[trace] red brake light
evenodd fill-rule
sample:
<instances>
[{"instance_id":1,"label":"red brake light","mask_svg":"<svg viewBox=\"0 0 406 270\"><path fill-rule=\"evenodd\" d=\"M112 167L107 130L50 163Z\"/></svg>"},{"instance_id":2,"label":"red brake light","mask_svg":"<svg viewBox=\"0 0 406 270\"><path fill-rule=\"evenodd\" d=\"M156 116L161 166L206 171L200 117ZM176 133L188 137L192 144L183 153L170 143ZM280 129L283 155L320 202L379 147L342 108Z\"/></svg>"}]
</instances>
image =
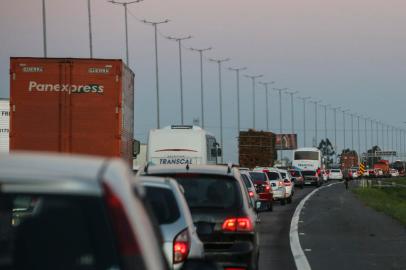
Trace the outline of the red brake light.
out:
<instances>
[{"instance_id":1,"label":"red brake light","mask_svg":"<svg viewBox=\"0 0 406 270\"><path fill-rule=\"evenodd\" d=\"M288 182L283 183L286 185L284 186L291 186L291 184L292 183Z\"/></svg>"},{"instance_id":2,"label":"red brake light","mask_svg":"<svg viewBox=\"0 0 406 270\"><path fill-rule=\"evenodd\" d=\"M266 191L270 191L270 186L268 185L266 185L265 188Z\"/></svg>"},{"instance_id":3,"label":"red brake light","mask_svg":"<svg viewBox=\"0 0 406 270\"><path fill-rule=\"evenodd\" d=\"M229 218L224 221L222 227L223 231L236 232L234 231L243 232L249 232L253 231L253 226L249 218L242 217L244 218Z\"/></svg>"},{"instance_id":4,"label":"red brake light","mask_svg":"<svg viewBox=\"0 0 406 270\"><path fill-rule=\"evenodd\" d=\"M254 197L254 192L253 191L249 191L249 195L250 197Z\"/></svg>"},{"instance_id":5,"label":"red brake light","mask_svg":"<svg viewBox=\"0 0 406 270\"><path fill-rule=\"evenodd\" d=\"M121 201L112 191L110 187L107 184L103 183L103 189L105 197L105 201L107 206L108 211L110 215L112 226L118 242L118 247L121 255L126 256L136 255L140 253L139 247L125 211Z\"/></svg>"},{"instance_id":6,"label":"red brake light","mask_svg":"<svg viewBox=\"0 0 406 270\"><path fill-rule=\"evenodd\" d=\"M189 230L185 229L176 236L173 243L173 264L182 262L186 260L190 250L190 241L188 231Z\"/></svg>"}]
</instances>

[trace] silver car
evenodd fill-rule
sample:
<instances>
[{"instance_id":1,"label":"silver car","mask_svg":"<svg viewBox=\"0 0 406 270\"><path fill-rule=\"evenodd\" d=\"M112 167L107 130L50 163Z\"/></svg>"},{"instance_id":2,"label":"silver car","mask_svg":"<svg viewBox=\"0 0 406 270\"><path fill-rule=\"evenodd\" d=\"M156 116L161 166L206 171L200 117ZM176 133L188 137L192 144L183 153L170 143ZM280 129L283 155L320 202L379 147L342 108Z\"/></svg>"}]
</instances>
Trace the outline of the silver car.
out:
<instances>
[{"instance_id":1,"label":"silver car","mask_svg":"<svg viewBox=\"0 0 406 270\"><path fill-rule=\"evenodd\" d=\"M139 176L137 180L140 180L145 189L144 199L148 202L155 217L160 227L164 243L163 248L166 258L171 269L180 269L186 259L195 258L204 258L204 247L197 234L189 208L183 194L183 190L176 181L170 178L143 176Z\"/></svg>"}]
</instances>

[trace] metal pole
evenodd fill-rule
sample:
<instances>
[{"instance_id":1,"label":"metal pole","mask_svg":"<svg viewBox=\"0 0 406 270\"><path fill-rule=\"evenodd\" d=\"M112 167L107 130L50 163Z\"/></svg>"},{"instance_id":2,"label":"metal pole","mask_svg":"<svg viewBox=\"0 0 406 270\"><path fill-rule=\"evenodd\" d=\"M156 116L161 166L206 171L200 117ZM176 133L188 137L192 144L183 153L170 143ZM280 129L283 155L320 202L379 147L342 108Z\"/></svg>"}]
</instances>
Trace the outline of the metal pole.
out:
<instances>
[{"instance_id":1,"label":"metal pole","mask_svg":"<svg viewBox=\"0 0 406 270\"><path fill-rule=\"evenodd\" d=\"M93 48L92 33L91 16L91 0L88 0L87 2L88 10L88 16L89 32L89 46L90 58L93 58Z\"/></svg>"},{"instance_id":2,"label":"metal pole","mask_svg":"<svg viewBox=\"0 0 406 270\"><path fill-rule=\"evenodd\" d=\"M272 84L274 84L273 80L272 82L259 82L260 85L261 83L264 87L265 93L265 98L266 116L266 130L269 131L270 131L269 114L269 104L268 93L269 91L268 86Z\"/></svg>"},{"instance_id":3,"label":"metal pole","mask_svg":"<svg viewBox=\"0 0 406 270\"><path fill-rule=\"evenodd\" d=\"M373 119L370 119L371 123L371 148L372 148L374 143L373 136Z\"/></svg>"},{"instance_id":4,"label":"metal pole","mask_svg":"<svg viewBox=\"0 0 406 270\"><path fill-rule=\"evenodd\" d=\"M186 37L175 37L167 36L166 38L170 40L176 41L178 43L179 63L179 75L180 83L179 81L180 87L180 104L181 120L181 124L184 125L184 104L183 85L183 76L182 57L182 41L185 40L192 38L190 35Z\"/></svg>"},{"instance_id":5,"label":"metal pole","mask_svg":"<svg viewBox=\"0 0 406 270\"><path fill-rule=\"evenodd\" d=\"M354 150L354 131L353 133L354 129L353 124L353 119L354 115L352 114L350 114L351 118L351 147L352 145L351 150Z\"/></svg>"},{"instance_id":6,"label":"metal pole","mask_svg":"<svg viewBox=\"0 0 406 270\"><path fill-rule=\"evenodd\" d=\"M293 96L298 93L300 92L297 91L289 92L289 91L285 93L290 95L291 107L291 131L293 135L295 133L294 122L294 105Z\"/></svg>"},{"instance_id":7,"label":"metal pole","mask_svg":"<svg viewBox=\"0 0 406 270\"><path fill-rule=\"evenodd\" d=\"M126 53L126 63L128 67L129 65L129 56L128 39L128 29L127 10L127 6L130 4L137 3L142 1L144 0L137 0L129 2L120 2L113 0L111 0L107 2L109 2L113 4L120 5L122 5L124 8L124 13L125 35ZM146 22L145 19L144 22ZM89 13L90 15L90 10ZM90 17L89 20L90 22ZM92 55L92 52L91 53Z\"/></svg>"},{"instance_id":8,"label":"metal pole","mask_svg":"<svg viewBox=\"0 0 406 270\"><path fill-rule=\"evenodd\" d=\"M158 130L161 127L160 122L160 108L159 89L159 75L158 46L158 25L161 24L168 23L169 21L170 20L156 21L155 22L151 21L143 20L144 23L152 25L154 27L155 47L155 57L156 85L156 95L157 115L157 126Z\"/></svg>"},{"instance_id":9,"label":"metal pole","mask_svg":"<svg viewBox=\"0 0 406 270\"><path fill-rule=\"evenodd\" d=\"M358 114L357 116L358 132L358 155L362 154L361 153L361 146L360 131L360 117Z\"/></svg>"},{"instance_id":10,"label":"metal pole","mask_svg":"<svg viewBox=\"0 0 406 270\"><path fill-rule=\"evenodd\" d=\"M343 149L346 149L346 129L345 131L346 126L345 117L345 113L349 110L342 110L343 116Z\"/></svg>"},{"instance_id":11,"label":"metal pole","mask_svg":"<svg viewBox=\"0 0 406 270\"><path fill-rule=\"evenodd\" d=\"M364 121L365 119L365 128L364 132L365 140L365 153L367 153L368 149L368 145L367 140L368 136L367 135L367 120L369 119L365 118Z\"/></svg>"},{"instance_id":12,"label":"metal pole","mask_svg":"<svg viewBox=\"0 0 406 270\"><path fill-rule=\"evenodd\" d=\"M328 134L327 133L327 106L329 105L324 105L324 114L325 130L325 140L327 141Z\"/></svg>"},{"instance_id":13,"label":"metal pole","mask_svg":"<svg viewBox=\"0 0 406 270\"><path fill-rule=\"evenodd\" d=\"M236 81L237 99L237 125L238 133L239 133L241 129L240 124L240 71L248 69L245 67L240 67L238 68L229 68L229 70L237 72L236 73Z\"/></svg>"},{"instance_id":14,"label":"metal pole","mask_svg":"<svg viewBox=\"0 0 406 270\"><path fill-rule=\"evenodd\" d=\"M190 48L190 50L195 51L199 53L200 61L200 83L201 89L200 93L201 97L201 110L202 128L206 127L205 126L204 115L204 88L203 69L203 52L213 49L211 47L207 47L209 48L201 49Z\"/></svg>"},{"instance_id":15,"label":"metal pole","mask_svg":"<svg viewBox=\"0 0 406 270\"><path fill-rule=\"evenodd\" d=\"M231 60L228 58L224 59L211 59L209 60L218 64L218 65L219 91L219 100L220 120L220 139L221 147L223 148L223 152L224 154L223 135L223 122L222 103L222 72L221 74L222 68L222 63ZM221 155L221 163L223 163L223 155Z\"/></svg>"},{"instance_id":16,"label":"metal pole","mask_svg":"<svg viewBox=\"0 0 406 270\"><path fill-rule=\"evenodd\" d=\"M379 125L377 120L375 121L376 127L376 134L377 136L376 137L378 147L379 145Z\"/></svg>"},{"instance_id":17,"label":"metal pole","mask_svg":"<svg viewBox=\"0 0 406 270\"><path fill-rule=\"evenodd\" d=\"M46 59L47 55L47 39L46 32L47 34L46 27L46 7L45 0L42 0L42 11L43 29L43 50L44 56Z\"/></svg>"},{"instance_id":18,"label":"metal pole","mask_svg":"<svg viewBox=\"0 0 406 270\"><path fill-rule=\"evenodd\" d=\"M252 99L253 107L252 113L253 121L253 129L257 128L256 127L256 104L255 87L255 80L258 78L263 77L262 73L261 75L243 75L246 77L251 79L252 81L252 89L253 101Z\"/></svg>"},{"instance_id":19,"label":"metal pole","mask_svg":"<svg viewBox=\"0 0 406 270\"><path fill-rule=\"evenodd\" d=\"M314 137L315 141L314 140L315 147L319 146L317 145L318 141L318 116L317 118L318 114L318 105L321 101L319 100L317 101L311 101L311 103L314 103L315 107L315 139Z\"/></svg>"},{"instance_id":20,"label":"metal pole","mask_svg":"<svg viewBox=\"0 0 406 270\"><path fill-rule=\"evenodd\" d=\"M334 112L334 145L336 151L338 149L337 144L337 110L341 109L339 108L341 107L335 107L337 108L333 108Z\"/></svg>"},{"instance_id":21,"label":"metal pole","mask_svg":"<svg viewBox=\"0 0 406 270\"><path fill-rule=\"evenodd\" d=\"M303 147L306 147L306 100L310 98L311 97L298 97L299 100L300 98L303 102Z\"/></svg>"},{"instance_id":22,"label":"metal pole","mask_svg":"<svg viewBox=\"0 0 406 270\"><path fill-rule=\"evenodd\" d=\"M282 91L286 91L288 89L286 88L282 88L284 89L278 88L274 88L275 91L278 91L279 97L279 120L280 134L284 133L283 132L282 119ZM280 150L280 160L282 160L283 154L283 150ZM281 144L280 147L281 149Z\"/></svg>"}]
</instances>

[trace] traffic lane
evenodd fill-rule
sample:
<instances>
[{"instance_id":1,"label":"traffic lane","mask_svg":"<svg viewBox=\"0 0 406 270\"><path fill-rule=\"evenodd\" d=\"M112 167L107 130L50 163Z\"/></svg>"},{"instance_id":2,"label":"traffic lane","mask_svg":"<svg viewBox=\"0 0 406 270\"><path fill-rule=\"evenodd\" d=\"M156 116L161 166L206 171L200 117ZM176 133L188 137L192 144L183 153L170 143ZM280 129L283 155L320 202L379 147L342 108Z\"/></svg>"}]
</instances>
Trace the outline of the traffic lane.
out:
<instances>
[{"instance_id":1,"label":"traffic lane","mask_svg":"<svg viewBox=\"0 0 406 270\"><path fill-rule=\"evenodd\" d=\"M406 248L406 231L404 226L387 216L363 205L353 194L350 190L345 190L345 186L342 182L323 189L316 193L305 205L300 217L299 234L301 245L304 250L312 270L325 269L333 270L352 269L406 269L406 257L404 256ZM354 187L355 181L350 184L350 189Z\"/></svg>"},{"instance_id":2,"label":"traffic lane","mask_svg":"<svg viewBox=\"0 0 406 270\"><path fill-rule=\"evenodd\" d=\"M295 270L296 268L290 247L290 240L289 236L291 219L298 203L315 188L310 186L303 189L295 188L295 193L291 204L282 205L278 202L274 202L273 212L261 212L260 215L261 222L259 226L260 238L260 248L259 269L278 269Z\"/></svg>"}]
</instances>

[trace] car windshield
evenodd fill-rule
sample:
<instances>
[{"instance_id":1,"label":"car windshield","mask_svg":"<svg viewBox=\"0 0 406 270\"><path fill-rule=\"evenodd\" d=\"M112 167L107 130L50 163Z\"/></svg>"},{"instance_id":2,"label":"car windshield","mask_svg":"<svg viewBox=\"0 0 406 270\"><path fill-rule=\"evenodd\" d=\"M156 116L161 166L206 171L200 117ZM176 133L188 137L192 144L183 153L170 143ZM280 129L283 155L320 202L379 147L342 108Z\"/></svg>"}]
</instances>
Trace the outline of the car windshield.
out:
<instances>
[{"instance_id":1,"label":"car windshield","mask_svg":"<svg viewBox=\"0 0 406 270\"><path fill-rule=\"evenodd\" d=\"M294 158L296 160L318 160L319 158L319 153L314 151L297 151L296 153L295 151Z\"/></svg>"},{"instance_id":2,"label":"car windshield","mask_svg":"<svg viewBox=\"0 0 406 270\"><path fill-rule=\"evenodd\" d=\"M302 175L305 176L315 176L316 175L316 171L302 171Z\"/></svg>"},{"instance_id":3,"label":"car windshield","mask_svg":"<svg viewBox=\"0 0 406 270\"><path fill-rule=\"evenodd\" d=\"M301 175L300 171L292 170L290 171L289 171L291 175L291 176L296 177L302 176Z\"/></svg>"},{"instance_id":4,"label":"car windshield","mask_svg":"<svg viewBox=\"0 0 406 270\"><path fill-rule=\"evenodd\" d=\"M145 186L146 194L145 198L147 202L148 202L159 225L168 224L173 223L179 219L180 215L179 208L173 193L170 189L157 187Z\"/></svg>"},{"instance_id":5,"label":"car windshield","mask_svg":"<svg viewBox=\"0 0 406 270\"><path fill-rule=\"evenodd\" d=\"M271 181L274 180L279 180L280 178L280 177L279 173L271 171L270 171L266 172L266 173L268 177Z\"/></svg>"},{"instance_id":6,"label":"car windshield","mask_svg":"<svg viewBox=\"0 0 406 270\"><path fill-rule=\"evenodd\" d=\"M240 208L242 204L241 199L241 192L238 183L235 178L218 175L190 174L183 174L181 175L171 175L171 177L175 178L178 182L184 188L185 192L184 194L189 207L192 212L197 209L201 208L234 209Z\"/></svg>"},{"instance_id":7,"label":"car windshield","mask_svg":"<svg viewBox=\"0 0 406 270\"><path fill-rule=\"evenodd\" d=\"M251 177L254 180L252 181L259 182L265 182L267 179L265 173L261 172L251 172L249 173Z\"/></svg>"},{"instance_id":8,"label":"car windshield","mask_svg":"<svg viewBox=\"0 0 406 270\"><path fill-rule=\"evenodd\" d=\"M115 243L111 237L111 231L105 217L103 202L98 199L78 196L55 196L47 195L3 194L0 198L0 269L69 269L84 269L110 269L119 267L119 261L114 247Z\"/></svg>"}]
</instances>

